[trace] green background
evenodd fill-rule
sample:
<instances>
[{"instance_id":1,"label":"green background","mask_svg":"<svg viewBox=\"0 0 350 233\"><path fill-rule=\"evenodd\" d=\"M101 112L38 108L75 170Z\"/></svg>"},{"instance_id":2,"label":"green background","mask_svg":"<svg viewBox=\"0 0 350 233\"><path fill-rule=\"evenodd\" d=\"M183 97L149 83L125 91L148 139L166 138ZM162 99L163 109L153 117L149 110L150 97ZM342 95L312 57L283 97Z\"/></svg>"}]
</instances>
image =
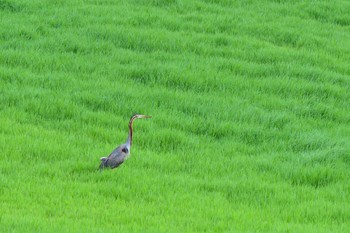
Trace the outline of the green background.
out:
<instances>
[{"instance_id":1,"label":"green background","mask_svg":"<svg viewBox=\"0 0 350 233\"><path fill-rule=\"evenodd\" d=\"M348 232L350 225L350 1L223 1L148 0L142 1L84 0L0 0L0 232ZM98 172L99 158L107 155L127 138L129 117L135 113L153 115L153 119L135 120L132 157L117 169Z\"/></svg>"}]
</instances>

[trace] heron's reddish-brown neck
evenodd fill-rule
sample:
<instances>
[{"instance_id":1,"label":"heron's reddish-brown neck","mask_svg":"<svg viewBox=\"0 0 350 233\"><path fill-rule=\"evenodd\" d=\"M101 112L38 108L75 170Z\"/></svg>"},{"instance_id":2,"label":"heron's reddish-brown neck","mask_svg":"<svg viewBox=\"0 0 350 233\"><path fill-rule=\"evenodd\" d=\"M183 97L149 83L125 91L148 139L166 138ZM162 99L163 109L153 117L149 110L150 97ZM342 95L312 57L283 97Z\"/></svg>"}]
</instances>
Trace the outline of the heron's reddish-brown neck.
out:
<instances>
[{"instance_id":1,"label":"heron's reddish-brown neck","mask_svg":"<svg viewBox=\"0 0 350 233\"><path fill-rule=\"evenodd\" d=\"M133 122L137 117L138 116L134 116L130 119L129 126L129 135L128 139L131 147L132 144L132 132L133 134L132 130L132 126Z\"/></svg>"}]
</instances>

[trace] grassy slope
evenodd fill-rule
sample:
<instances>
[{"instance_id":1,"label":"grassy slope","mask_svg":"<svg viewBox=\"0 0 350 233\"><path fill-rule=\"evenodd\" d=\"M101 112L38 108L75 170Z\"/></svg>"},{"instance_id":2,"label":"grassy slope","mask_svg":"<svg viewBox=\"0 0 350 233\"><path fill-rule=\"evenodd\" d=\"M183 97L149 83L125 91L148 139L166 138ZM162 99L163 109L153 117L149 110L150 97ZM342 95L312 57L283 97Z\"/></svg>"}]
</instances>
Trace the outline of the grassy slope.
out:
<instances>
[{"instance_id":1,"label":"grassy slope","mask_svg":"<svg viewBox=\"0 0 350 233\"><path fill-rule=\"evenodd\" d=\"M242 3L227 1L131 1L116 3L112 1L24 1L0 0L0 231L33 232L86 232L197 232L210 231L267 232L346 232L350 227L350 135L350 16L350 4L346 1L327 3L322 1L286 3L282 1L249 1ZM98 158L109 153L113 147L126 139L128 118L135 112L153 115L153 119L135 121L135 136L131 159L114 171L97 172Z\"/></svg>"}]
</instances>

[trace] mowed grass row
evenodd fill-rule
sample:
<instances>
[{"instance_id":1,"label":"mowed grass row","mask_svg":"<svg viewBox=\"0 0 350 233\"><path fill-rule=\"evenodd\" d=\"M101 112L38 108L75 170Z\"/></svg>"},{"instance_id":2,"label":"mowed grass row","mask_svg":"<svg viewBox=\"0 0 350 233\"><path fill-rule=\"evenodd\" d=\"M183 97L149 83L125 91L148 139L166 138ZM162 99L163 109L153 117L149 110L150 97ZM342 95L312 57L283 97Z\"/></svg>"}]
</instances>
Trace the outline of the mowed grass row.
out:
<instances>
[{"instance_id":1,"label":"mowed grass row","mask_svg":"<svg viewBox=\"0 0 350 233\"><path fill-rule=\"evenodd\" d=\"M0 180L0 231L36 232L79 231L102 232L225 232L229 231L248 232L270 231L345 232L349 227L349 165L350 159L349 128L349 86L349 3L341 1L334 2L289 3L270 1L240 3L227 1L126 1L117 3L108 1L46 1L7 1L0 1L0 112L1 175ZM127 137L127 123L132 113L152 114L152 119L136 121L131 159L114 171L98 172L99 157L106 155Z\"/></svg>"}]
</instances>

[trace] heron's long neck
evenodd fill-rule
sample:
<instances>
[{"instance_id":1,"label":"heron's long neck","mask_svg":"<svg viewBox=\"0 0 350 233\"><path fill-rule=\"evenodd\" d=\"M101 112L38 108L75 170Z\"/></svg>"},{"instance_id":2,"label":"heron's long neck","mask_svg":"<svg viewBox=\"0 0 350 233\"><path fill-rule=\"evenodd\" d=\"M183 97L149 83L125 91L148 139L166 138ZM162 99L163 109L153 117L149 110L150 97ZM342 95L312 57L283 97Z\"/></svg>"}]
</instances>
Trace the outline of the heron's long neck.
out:
<instances>
[{"instance_id":1,"label":"heron's long neck","mask_svg":"<svg viewBox=\"0 0 350 233\"><path fill-rule=\"evenodd\" d=\"M129 133L128 138L126 144L128 144L130 147L132 144L132 124L133 123L129 124Z\"/></svg>"},{"instance_id":2,"label":"heron's long neck","mask_svg":"<svg viewBox=\"0 0 350 233\"><path fill-rule=\"evenodd\" d=\"M133 134L132 130L132 126L133 122L136 118L137 117L133 117L130 119L129 126L129 133L126 143L128 145L131 147L132 143L132 132Z\"/></svg>"}]
</instances>

